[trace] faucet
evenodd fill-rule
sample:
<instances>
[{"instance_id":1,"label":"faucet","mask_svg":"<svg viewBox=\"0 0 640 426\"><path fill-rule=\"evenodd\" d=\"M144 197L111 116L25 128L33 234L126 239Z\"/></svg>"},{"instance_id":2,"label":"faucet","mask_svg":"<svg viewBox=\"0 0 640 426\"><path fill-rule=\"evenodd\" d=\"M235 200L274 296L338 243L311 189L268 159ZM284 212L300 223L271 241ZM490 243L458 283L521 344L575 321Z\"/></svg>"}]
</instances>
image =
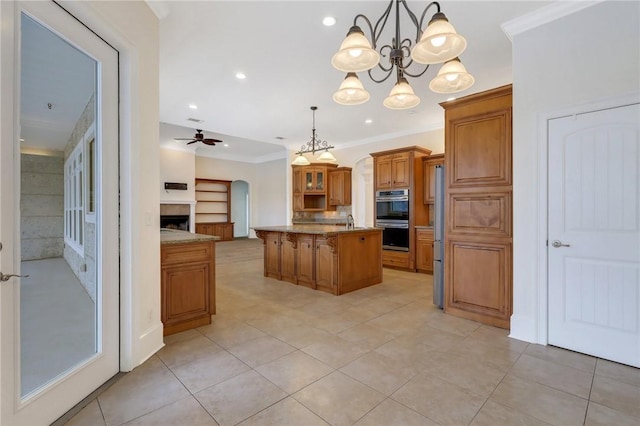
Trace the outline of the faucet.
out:
<instances>
[{"instance_id":1,"label":"faucet","mask_svg":"<svg viewBox=\"0 0 640 426\"><path fill-rule=\"evenodd\" d=\"M355 229L355 223L352 214L349 214L347 217L347 224L346 228L347 230L351 229Z\"/></svg>"}]
</instances>

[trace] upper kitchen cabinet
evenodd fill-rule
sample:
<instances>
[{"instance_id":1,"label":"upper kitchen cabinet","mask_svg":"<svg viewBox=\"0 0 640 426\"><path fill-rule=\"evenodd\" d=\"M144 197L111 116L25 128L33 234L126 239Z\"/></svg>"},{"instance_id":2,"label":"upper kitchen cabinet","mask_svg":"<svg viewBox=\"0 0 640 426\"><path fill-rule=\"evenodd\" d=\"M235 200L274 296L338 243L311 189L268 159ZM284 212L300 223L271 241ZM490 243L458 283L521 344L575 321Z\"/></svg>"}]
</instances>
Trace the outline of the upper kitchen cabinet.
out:
<instances>
[{"instance_id":1,"label":"upper kitchen cabinet","mask_svg":"<svg viewBox=\"0 0 640 426\"><path fill-rule=\"evenodd\" d=\"M338 167L334 164L317 163L309 166L292 166L293 184L293 211L321 211L335 209L335 205L332 206L329 201L329 173Z\"/></svg>"},{"instance_id":2,"label":"upper kitchen cabinet","mask_svg":"<svg viewBox=\"0 0 640 426\"><path fill-rule=\"evenodd\" d=\"M351 205L351 181L352 169L347 167L339 167L329 172L329 204L332 206L342 206Z\"/></svg>"},{"instance_id":3,"label":"upper kitchen cabinet","mask_svg":"<svg viewBox=\"0 0 640 426\"><path fill-rule=\"evenodd\" d=\"M512 88L508 85L441 104L445 110L445 177L446 181L445 218L446 222L445 243L445 293L444 310L448 313L500 327L509 328L512 309L512 130Z\"/></svg>"},{"instance_id":4,"label":"upper kitchen cabinet","mask_svg":"<svg viewBox=\"0 0 640 426\"><path fill-rule=\"evenodd\" d=\"M414 161L419 158L429 155L431 151L417 146L369 154L374 158L375 189L380 190L401 188L404 189L412 187L412 179L416 178Z\"/></svg>"},{"instance_id":5,"label":"upper kitchen cabinet","mask_svg":"<svg viewBox=\"0 0 640 426\"><path fill-rule=\"evenodd\" d=\"M424 192L425 190L424 199L424 204L433 204L435 201L435 170L436 166L444 164L444 154L440 154L427 157L423 157L424 167Z\"/></svg>"}]
</instances>

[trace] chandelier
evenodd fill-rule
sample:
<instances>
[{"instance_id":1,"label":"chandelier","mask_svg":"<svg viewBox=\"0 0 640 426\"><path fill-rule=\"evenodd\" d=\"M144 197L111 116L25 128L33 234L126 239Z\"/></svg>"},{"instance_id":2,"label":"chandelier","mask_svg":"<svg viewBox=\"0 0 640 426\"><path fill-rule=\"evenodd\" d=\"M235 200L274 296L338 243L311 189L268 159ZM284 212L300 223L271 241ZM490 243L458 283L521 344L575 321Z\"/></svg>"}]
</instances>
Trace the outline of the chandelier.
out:
<instances>
[{"instance_id":1,"label":"chandelier","mask_svg":"<svg viewBox=\"0 0 640 426\"><path fill-rule=\"evenodd\" d=\"M374 26L364 14L355 15L354 22L340 48L331 60L333 67L348 74L333 96L335 102L345 105L357 105L368 101L370 96L363 86L356 73L367 70L370 78L376 83L382 83L395 73L396 82L389 95L382 103L389 109L406 109L414 107L420 103L419 97L415 95L405 76L420 77L425 73L431 64L444 63L428 87L436 93L455 93L467 89L473 85L474 79L468 72L458 57L466 48L466 39L458 34L440 9L439 3L434 1L428 4L423 11L419 20L409 8L405 0L391 0L385 11ZM395 3L395 34L390 43L379 46L379 39L391 13ZM403 6L415 28L410 29L415 33L415 39L401 38L400 21L400 6ZM432 6L436 6L436 12L428 24L426 29L422 31L423 23L426 13ZM363 20L369 30L370 40L366 37L357 20ZM408 70L414 62L425 65L416 71ZM377 78L372 72L376 64L382 76ZM388 58L388 64L381 63L381 58Z\"/></svg>"},{"instance_id":2,"label":"chandelier","mask_svg":"<svg viewBox=\"0 0 640 426\"><path fill-rule=\"evenodd\" d=\"M320 140L317 138L315 126L315 111L319 108L316 106L311 106L310 109L312 110L313 118L312 135L310 140L306 144L301 146L300 150L296 154L296 159L291 163L294 165L309 165L310 163L308 159L303 155L310 152L313 156L318 151L325 150L317 159L321 161L329 161L333 162L337 159L328 151L335 147L330 145L326 140Z\"/></svg>"}]
</instances>

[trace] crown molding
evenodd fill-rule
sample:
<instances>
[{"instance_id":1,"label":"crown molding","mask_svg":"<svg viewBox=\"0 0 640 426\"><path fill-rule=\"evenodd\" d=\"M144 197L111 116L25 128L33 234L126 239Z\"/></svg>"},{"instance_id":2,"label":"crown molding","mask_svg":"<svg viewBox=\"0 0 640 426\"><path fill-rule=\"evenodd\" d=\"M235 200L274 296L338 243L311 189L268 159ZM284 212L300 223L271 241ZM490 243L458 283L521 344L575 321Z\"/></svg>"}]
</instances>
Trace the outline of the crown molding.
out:
<instances>
[{"instance_id":1,"label":"crown molding","mask_svg":"<svg viewBox=\"0 0 640 426\"><path fill-rule=\"evenodd\" d=\"M557 1L549 5L506 22L501 25L503 31L512 42L514 36L561 18L575 13L579 11L604 1L606 0L572 0L570 1Z\"/></svg>"}]
</instances>

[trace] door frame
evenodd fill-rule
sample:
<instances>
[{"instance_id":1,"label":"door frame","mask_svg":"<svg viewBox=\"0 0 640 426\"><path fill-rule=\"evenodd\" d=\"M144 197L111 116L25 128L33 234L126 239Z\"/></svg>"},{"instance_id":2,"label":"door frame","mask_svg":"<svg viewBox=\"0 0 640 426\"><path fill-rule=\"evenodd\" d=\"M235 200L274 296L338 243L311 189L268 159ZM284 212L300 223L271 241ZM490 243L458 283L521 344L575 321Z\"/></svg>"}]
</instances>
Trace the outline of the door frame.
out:
<instances>
[{"instance_id":1,"label":"door frame","mask_svg":"<svg viewBox=\"0 0 640 426\"><path fill-rule=\"evenodd\" d=\"M538 198L537 231L538 238L536 242L537 250L536 262L535 293L533 313L535 330L534 343L548 345L548 318L549 314L548 293L549 282L548 271L548 211L549 207L548 194L548 174L549 120L579 115L640 103L640 93L635 92L619 96L606 98L583 104L579 104L555 110L540 113L538 117L537 134L538 138L537 149Z\"/></svg>"}]
</instances>

